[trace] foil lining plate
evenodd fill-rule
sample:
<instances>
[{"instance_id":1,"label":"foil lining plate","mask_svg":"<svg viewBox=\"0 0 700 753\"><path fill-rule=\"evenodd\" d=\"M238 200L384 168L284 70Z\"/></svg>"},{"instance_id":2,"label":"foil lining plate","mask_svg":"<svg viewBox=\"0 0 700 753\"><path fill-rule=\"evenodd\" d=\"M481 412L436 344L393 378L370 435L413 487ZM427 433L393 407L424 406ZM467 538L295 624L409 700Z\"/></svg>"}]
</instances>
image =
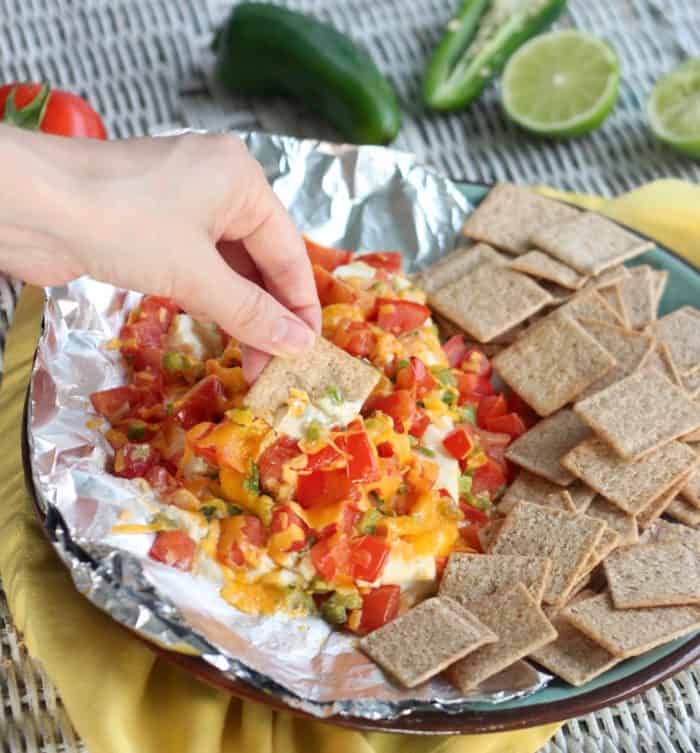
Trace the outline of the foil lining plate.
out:
<instances>
[{"instance_id":1,"label":"foil lining plate","mask_svg":"<svg viewBox=\"0 0 700 753\"><path fill-rule=\"evenodd\" d=\"M226 676L245 681L291 706L322 718L337 714L375 720L393 718L416 711L459 713L475 701L499 702L535 692L551 679L521 661L466 698L440 678L410 692L393 686L370 660L357 650L352 636L333 630L320 618L254 617L237 611L219 596L219 586L203 561L197 562L198 575L187 574L148 559L152 534L114 534L113 527L121 522L146 523L159 503L141 484L110 476L105 469L112 450L94 424L89 395L94 391L125 383L125 375L118 353L103 346L117 334L127 312L141 296L83 277L66 285L47 289L43 332L36 353L27 412L27 432L33 481L53 543L81 593L119 622L165 648L197 655ZM451 249L470 205L454 184L408 155L378 147L351 147L258 133L241 134L253 154L262 164L273 187L301 229L322 243L363 250L402 249L408 271L420 269Z\"/></svg>"}]
</instances>

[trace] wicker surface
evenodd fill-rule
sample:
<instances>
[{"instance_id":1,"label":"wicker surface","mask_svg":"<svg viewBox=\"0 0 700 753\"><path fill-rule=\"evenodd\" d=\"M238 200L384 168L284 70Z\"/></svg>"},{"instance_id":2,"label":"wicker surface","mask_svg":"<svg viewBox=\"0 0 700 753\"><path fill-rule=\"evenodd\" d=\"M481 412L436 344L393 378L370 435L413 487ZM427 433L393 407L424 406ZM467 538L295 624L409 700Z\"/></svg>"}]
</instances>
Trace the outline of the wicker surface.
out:
<instances>
[{"instance_id":1,"label":"wicker surface","mask_svg":"<svg viewBox=\"0 0 700 753\"><path fill-rule=\"evenodd\" d=\"M437 117L425 115L417 103L418 78L425 57L458 0L293 0L284 4L320 13L367 44L400 91L409 113L396 146L418 153L454 177L488 181L503 179L537 182L610 195L656 177L675 176L700 180L700 167L675 156L655 144L645 124L642 105L655 79L686 56L700 54L700 4L695 0L570 0L570 13L562 22L603 34L614 43L622 61L624 84L616 111L601 130L585 140L550 145L526 137L503 120L495 86L468 113ZM112 136L143 134L164 123L213 128L262 128L296 134L333 137L331 131L285 103L266 104L213 97L199 62L205 59L212 26L227 13L229 1L213 0L0 0L0 80L43 79L86 95L103 114ZM700 664L627 703L567 723L541 753L696 753L700 748ZM71 753L84 750L49 680L27 655L9 617L4 597L0 591L0 753ZM15 288L0 279L0 338L13 311Z\"/></svg>"}]
</instances>

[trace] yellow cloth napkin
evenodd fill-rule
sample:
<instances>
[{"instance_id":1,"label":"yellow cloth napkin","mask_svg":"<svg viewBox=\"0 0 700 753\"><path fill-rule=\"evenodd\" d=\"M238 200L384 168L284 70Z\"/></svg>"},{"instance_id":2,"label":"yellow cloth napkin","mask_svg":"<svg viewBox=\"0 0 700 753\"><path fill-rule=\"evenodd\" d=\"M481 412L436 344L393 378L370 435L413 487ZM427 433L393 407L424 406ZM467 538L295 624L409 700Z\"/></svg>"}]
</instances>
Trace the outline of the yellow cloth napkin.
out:
<instances>
[{"instance_id":1,"label":"yellow cloth napkin","mask_svg":"<svg viewBox=\"0 0 700 753\"><path fill-rule=\"evenodd\" d=\"M534 753L558 730L557 724L520 731L476 736L430 737L406 737L388 734L352 732L329 724L299 719L291 714L274 712L262 705L236 699L197 680L153 654L145 645L130 636L76 592L68 575L44 537L25 490L21 458L21 426L22 410L44 299L41 291L28 286L23 292L7 343L4 380L0 397L0 477L4 486L0 508L0 572L13 616L31 654L41 660L60 693L74 725L93 753L358 753ZM595 197L566 197L635 226L700 264L700 188L676 181L660 181L607 203Z\"/></svg>"}]
</instances>

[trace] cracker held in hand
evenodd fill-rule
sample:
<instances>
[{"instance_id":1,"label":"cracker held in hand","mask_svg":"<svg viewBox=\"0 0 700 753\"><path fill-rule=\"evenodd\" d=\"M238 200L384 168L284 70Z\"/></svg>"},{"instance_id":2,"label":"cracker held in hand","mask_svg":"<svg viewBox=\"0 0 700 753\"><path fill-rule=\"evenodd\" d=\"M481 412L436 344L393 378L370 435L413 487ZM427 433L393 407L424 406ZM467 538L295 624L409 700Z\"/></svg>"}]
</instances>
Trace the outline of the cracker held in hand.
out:
<instances>
[{"instance_id":1,"label":"cracker held in hand","mask_svg":"<svg viewBox=\"0 0 700 753\"><path fill-rule=\"evenodd\" d=\"M488 342L522 322L552 301L551 296L531 279L506 267L485 263L472 272L437 290L429 296L429 303L440 314L461 327L480 342Z\"/></svg>"},{"instance_id":2,"label":"cracker held in hand","mask_svg":"<svg viewBox=\"0 0 700 753\"><path fill-rule=\"evenodd\" d=\"M615 265L644 253L654 247L652 243L645 241L611 221L595 213L585 212L570 221L537 229L531 236L532 245L536 246L584 275L596 275Z\"/></svg>"},{"instance_id":3,"label":"cracker held in hand","mask_svg":"<svg viewBox=\"0 0 700 753\"><path fill-rule=\"evenodd\" d=\"M509 184L498 184L488 195L468 218L462 230L463 235L478 241L483 241L516 255L523 254L532 248L529 238L536 229L575 218L579 214L578 210L556 201L545 198L528 188Z\"/></svg>"},{"instance_id":4,"label":"cracker held in hand","mask_svg":"<svg viewBox=\"0 0 700 753\"><path fill-rule=\"evenodd\" d=\"M414 687L426 681L469 653L488 643L494 643L497 639L496 634L456 602L448 597L436 597L428 599L401 616L364 637L359 644L363 651L404 687Z\"/></svg>"},{"instance_id":5,"label":"cracker held in hand","mask_svg":"<svg viewBox=\"0 0 700 753\"><path fill-rule=\"evenodd\" d=\"M606 527L604 522L579 514L570 514L531 504L521 502L508 514L490 549L490 554L515 554L547 557L553 561L548 585L543 596L543 601L548 604L564 604L572 588L580 578L586 562L597 546Z\"/></svg>"},{"instance_id":6,"label":"cracker held in hand","mask_svg":"<svg viewBox=\"0 0 700 753\"><path fill-rule=\"evenodd\" d=\"M638 461L626 462L599 437L591 437L569 452L562 460L563 465L590 487L629 514L635 515L689 473L697 465L697 457L694 451L681 442L674 441L650 453Z\"/></svg>"},{"instance_id":7,"label":"cracker held in hand","mask_svg":"<svg viewBox=\"0 0 700 753\"><path fill-rule=\"evenodd\" d=\"M461 692L465 693L476 688L481 683L556 638L557 633L537 603L522 583L518 583L515 587L504 590L472 607L481 622L490 627L498 636L498 642L480 648L455 664L447 672L448 678Z\"/></svg>"},{"instance_id":8,"label":"cracker held in hand","mask_svg":"<svg viewBox=\"0 0 700 753\"><path fill-rule=\"evenodd\" d=\"M700 550L682 542L635 546L616 551L604 563L605 573L615 607L619 609L679 605L700 603Z\"/></svg>"},{"instance_id":9,"label":"cracker held in hand","mask_svg":"<svg viewBox=\"0 0 700 753\"><path fill-rule=\"evenodd\" d=\"M468 274L483 264L487 263L500 264L507 264L506 258L488 245L481 243L471 246L458 248L432 265L423 270L414 279L414 283L428 294Z\"/></svg>"},{"instance_id":10,"label":"cracker held in hand","mask_svg":"<svg viewBox=\"0 0 700 753\"><path fill-rule=\"evenodd\" d=\"M506 459L556 484L566 486L574 480L574 476L561 466L560 461L563 456L591 434L590 428L570 409L564 409L539 422L532 428L512 442L507 448Z\"/></svg>"},{"instance_id":11,"label":"cracker held in hand","mask_svg":"<svg viewBox=\"0 0 700 753\"><path fill-rule=\"evenodd\" d=\"M354 415L358 412L378 382L381 374L372 366L351 356L322 337L318 337L312 349L297 358L274 357L269 362L246 396L246 404L252 412L268 421L272 426L277 427L287 414L288 404L291 389L301 390L307 393L312 405L316 406L332 397L331 403L338 408L343 404L355 408Z\"/></svg>"},{"instance_id":12,"label":"cracker held in hand","mask_svg":"<svg viewBox=\"0 0 700 753\"><path fill-rule=\"evenodd\" d=\"M542 557L528 557L517 555L501 555L453 553L450 557L440 584L439 595L451 597L459 602L467 609L471 609L473 604L489 598L496 593L519 582L523 584L537 603L541 602L551 567L550 559Z\"/></svg>"},{"instance_id":13,"label":"cracker held in hand","mask_svg":"<svg viewBox=\"0 0 700 753\"><path fill-rule=\"evenodd\" d=\"M531 406L541 416L549 416L574 399L615 365L615 359L589 334L577 322L564 317L550 316L524 333L522 337L494 358L493 367L503 380Z\"/></svg>"},{"instance_id":14,"label":"cracker held in hand","mask_svg":"<svg viewBox=\"0 0 700 753\"><path fill-rule=\"evenodd\" d=\"M656 369L638 371L575 405L575 413L612 447L620 456L627 460L637 459L663 445L700 427L700 406L689 399L682 389L673 384Z\"/></svg>"},{"instance_id":15,"label":"cracker held in hand","mask_svg":"<svg viewBox=\"0 0 700 753\"><path fill-rule=\"evenodd\" d=\"M588 599L572 604L561 613L563 617L591 639L619 658L636 656L663 644L692 632L700 627L700 608L693 606L658 607L634 609L616 609L609 593L605 592Z\"/></svg>"},{"instance_id":16,"label":"cracker held in hand","mask_svg":"<svg viewBox=\"0 0 700 753\"><path fill-rule=\"evenodd\" d=\"M553 282L562 287L572 290L576 290L583 286L588 278L580 274L568 266L537 250L532 250L513 260L509 266L515 270L537 278Z\"/></svg>"},{"instance_id":17,"label":"cracker held in hand","mask_svg":"<svg viewBox=\"0 0 700 753\"><path fill-rule=\"evenodd\" d=\"M687 306L679 309L657 320L652 326L652 332L659 340L667 345L676 368L681 375L687 374L700 366L700 329L696 310Z\"/></svg>"}]
</instances>

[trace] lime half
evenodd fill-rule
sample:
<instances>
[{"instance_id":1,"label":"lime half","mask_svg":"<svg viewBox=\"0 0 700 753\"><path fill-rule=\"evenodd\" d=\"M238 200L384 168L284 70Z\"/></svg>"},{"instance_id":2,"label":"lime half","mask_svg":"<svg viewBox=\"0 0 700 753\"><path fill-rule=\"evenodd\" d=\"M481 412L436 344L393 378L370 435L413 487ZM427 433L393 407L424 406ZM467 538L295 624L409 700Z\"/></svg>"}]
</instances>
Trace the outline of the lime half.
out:
<instances>
[{"instance_id":1,"label":"lime half","mask_svg":"<svg viewBox=\"0 0 700 753\"><path fill-rule=\"evenodd\" d=\"M602 123L613 108L617 98L620 75L617 56L608 44L589 34L576 30L562 30L535 37L512 56L505 69L502 82L502 101L507 116L527 130L543 136L556 137L578 136L590 132Z\"/></svg>"},{"instance_id":2,"label":"lime half","mask_svg":"<svg viewBox=\"0 0 700 753\"><path fill-rule=\"evenodd\" d=\"M655 85L647 105L648 116L652 130L659 139L681 152L700 159L700 59L691 59L678 66Z\"/></svg>"}]
</instances>

